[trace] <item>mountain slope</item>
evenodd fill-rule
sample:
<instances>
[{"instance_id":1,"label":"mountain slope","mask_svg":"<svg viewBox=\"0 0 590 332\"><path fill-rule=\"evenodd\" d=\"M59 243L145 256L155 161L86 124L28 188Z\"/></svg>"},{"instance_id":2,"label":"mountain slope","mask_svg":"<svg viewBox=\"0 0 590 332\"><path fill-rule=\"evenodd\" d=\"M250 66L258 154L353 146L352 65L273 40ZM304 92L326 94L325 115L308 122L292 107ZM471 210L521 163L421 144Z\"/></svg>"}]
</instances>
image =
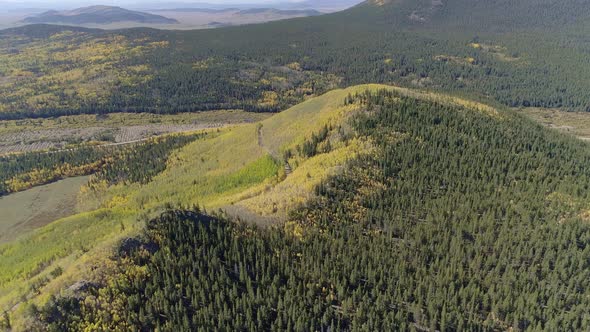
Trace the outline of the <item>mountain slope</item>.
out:
<instances>
[{"instance_id":1,"label":"mountain slope","mask_svg":"<svg viewBox=\"0 0 590 332\"><path fill-rule=\"evenodd\" d=\"M439 28L443 26L458 28L459 27L476 29L479 31L501 31L512 32L516 29L547 28L549 27L560 28L582 22L590 16L590 10L585 1L529 0L519 1L499 0L495 1L475 0L369 0L361 5L377 7L386 12L387 16L396 18L400 24L417 23Z\"/></svg>"},{"instance_id":2,"label":"mountain slope","mask_svg":"<svg viewBox=\"0 0 590 332\"><path fill-rule=\"evenodd\" d=\"M29 302L38 305L44 303L50 295L73 284L81 278L91 277L90 266L101 266L113 244L125 237L133 236L144 224L139 220L159 214L165 207L201 205L210 210L224 209L228 214L267 226L288 219L289 211L314 196L314 188L325 179L340 172L347 161L361 153L372 151L370 142L356 139L347 123L352 115L363 109L356 105L344 105L347 97L367 90L394 89L403 93L454 105L467 103L467 101L379 85L364 85L341 90L336 90L303 103L261 122L211 132L166 158L161 158L162 146L149 144L159 153L149 154L141 147L134 147L123 153L133 163L100 168L105 172L97 174L79 198L88 212L56 221L22 238L0 246L0 266L11 266L0 272L0 311L8 310L21 302L24 297L31 298ZM22 317L26 312L28 305L20 305L14 313L14 317ZM488 111L486 106L469 102L470 107ZM132 180L137 177L144 178L149 174L149 180L142 184ZM71 165L77 165L66 156L55 155ZM293 171L286 177L285 159ZM61 274L51 275L54 270L63 270ZM59 241L65 237L70 241ZM322 136L325 127L328 131Z\"/></svg>"},{"instance_id":3,"label":"mountain slope","mask_svg":"<svg viewBox=\"0 0 590 332\"><path fill-rule=\"evenodd\" d=\"M508 110L498 109L449 97L386 87L359 87L344 93L339 90L280 115L300 118L323 103L322 114L342 120L337 110L355 110L347 120L333 123L333 134L307 136L292 157L314 152L313 159L329 152L327 141L355 137L372 145L350 158L343 168L314 185L314 194L298 207L290 208L289 222L272 229L259 229L226 221L224 216L211 218L196 211L169 210L149 221L139 237L123 242L105 263L108 273L93 272L100 278L87 280L86 287L74 287L32 312L36 319L56 330L95 328L113 330L131 325L133 329L193 330L199 328L237 330L328 330L398 330L425 329L445 331L462 330L587 330L590 326L588 277L590 227L588 221L589 154L586 143L548 130ZM163 187L167 177L195 178L199 187L201 173L188 165L226 161L227 156L243 157L219 147L196 155L197 141L176 157L158 182L153 202L172 191L187 190L186 186ZM256 127L211 138L220 142L235 143L238 136L256 146ZM263 121L262 128L292 132L285 117ZM328 111L332 98L345 96L335 113ZM209 188L191 188L186 198L197 199L193 193Z\"/></svg>"},{"instance_id":4,"label":"mountain slope","mask_svg":"<svg viewBox=\"0 0 590 332\"><path fill-rule=\"evenodd\" d=\"M131 22L161 24L171 24L178 23L178 20L167 18L163 16L124 9L119 7L107 6L92 6L66 11L50 11L31 17L25 18L22 22L31 24L42 23L77 24L107 24L119 22Z\"/></svg>"}]
</instances>

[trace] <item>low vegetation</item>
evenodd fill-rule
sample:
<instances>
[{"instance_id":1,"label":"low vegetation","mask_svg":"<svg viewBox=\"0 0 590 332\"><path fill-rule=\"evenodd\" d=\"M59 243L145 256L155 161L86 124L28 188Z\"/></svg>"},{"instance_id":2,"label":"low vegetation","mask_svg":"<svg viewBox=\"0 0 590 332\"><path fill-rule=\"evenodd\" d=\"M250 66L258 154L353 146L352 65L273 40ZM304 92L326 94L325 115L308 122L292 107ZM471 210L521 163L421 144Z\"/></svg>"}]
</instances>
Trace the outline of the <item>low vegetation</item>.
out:
<instances>
[{"instance_id":1,"label":"low vegetation","mask_svg":"<svg viewBox=\"0 0 590 332\"><path fill-rule=\"evenodd\" d=\"M133 143L166 134L186 132L254 122L267 118L269 114L259 113L251 113L235 110L216 111L165 115L145 113L120 113L100 115L81 115L42 119L8 120L0 121L0 155L6 154L39 151L51 151L101 145L111 145Z\"/></svg>"},{"instance_id":2,"label":"low vegetation","mask_svg":"<svg viewBox=\"0 0 590 332\"><path fill-rule=\"evenodd\" d=\"M518 109L518 111L547 127L578 137L584 140L590 140L590 113L584 112L564 112L558 109L525 108Z\"/></svg>"},{"instance_id":3,"label":"low vegetation","mask_svg":"<svg viewBox=\"0 0 590 332\"><path fill-rule=\"evenodd\" d=\"M0 121L0 135L26 131L78 129L82 129L98 127L113 128L130 127L152 125L229 125L262 121L270 116L270 114L246 112L238 110L216 110L218 111L198 112L190 112L178 114L129 113L118 113L98 115L94 114L66 116L51 118L47 118L12 120L8 120Z\"/></svg>"}]
</instances>

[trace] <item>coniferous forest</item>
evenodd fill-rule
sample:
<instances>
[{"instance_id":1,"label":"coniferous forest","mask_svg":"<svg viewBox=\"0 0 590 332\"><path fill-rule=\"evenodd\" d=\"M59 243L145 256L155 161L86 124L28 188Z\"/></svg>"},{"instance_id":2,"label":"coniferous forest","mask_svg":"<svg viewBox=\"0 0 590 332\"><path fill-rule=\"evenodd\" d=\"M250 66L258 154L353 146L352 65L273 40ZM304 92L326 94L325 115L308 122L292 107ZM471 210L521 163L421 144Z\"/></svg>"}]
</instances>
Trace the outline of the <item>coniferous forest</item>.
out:
<instances>
[{"instance_id":1,"label":"coniferous forest","mask_svg":"<svg viewBox=\"0 0 590 332\"><path fill-rule=\"evenodd\" d=\"M136 29L109 31L57 26L33 25L0 31L0 75L8 78L0 96L0 119L8 119L119 112L179 113L188 111L237 108L255 112L276 112L302 101L307 96L321 94L334 88L366 83L383 83L467 94L479 98L490 99L511 107L548 107L587 111L590 87L588 59L586 6L575 1L533 0L487 4L480 2L457 0L449 1L441 8L428 1L383 1L383 6L369 2L340 13L283 22L201 31L160 31L152 29Z\"/></svg>"},{"instance_id":2,"label":"coniferous forest","mask_svg":"<svg viewBox=\"0 0 590 332\"><path fill-rule=\"evenodd\" d=\"M141 237L124 241L113 260L118 267L108 283L90 285L82 297L53 297L45 306L32 309L38 319L54 331L74 329L169 331L247 330L300 331L472 330L477 331L518 330L582 331L590 329L590 290L587 282L590 277L590 233L588 195L590 153L584 143L546 129L511 112L476 111L384 92L352 95L346 101L363 105L364 111L349 120L357 135L373 143L376 151L352 159L344 172L330 177L316 188L316 197L292 212L290 227L261 229L229 220L226 215L184 208L171 209L147 223Z\"/></svg>"}]
</instances>

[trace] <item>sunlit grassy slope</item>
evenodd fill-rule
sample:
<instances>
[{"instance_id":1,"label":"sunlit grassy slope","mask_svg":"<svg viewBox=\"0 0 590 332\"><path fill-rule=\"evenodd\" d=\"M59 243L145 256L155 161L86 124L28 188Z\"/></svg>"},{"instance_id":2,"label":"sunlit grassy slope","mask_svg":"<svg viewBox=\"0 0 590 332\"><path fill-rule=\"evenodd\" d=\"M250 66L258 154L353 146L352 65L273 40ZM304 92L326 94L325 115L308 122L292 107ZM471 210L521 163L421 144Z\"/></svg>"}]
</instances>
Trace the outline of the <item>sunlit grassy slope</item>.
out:
<instances>
[{"instance_id":1,"label":"sunlit grassy slope","mask_svg":"<svg viewBox=\"0 0 590 332\"><path fill-rule=\"evenodd\" d=\"M172 154L168 161L167 169L145 185L114 186L99 192L88 191L82 194L85 209L91 211L55 222L19 240L0 246L0 310L13 309L13 315L17 317L30 307L26 303L43 303L49 296L96 272L115 243L125 237L134 235L143 225L139 220L152 216L168 206L188 206L196 204L209 210L222 208L231 211L248 211L248 215L258 215L284 221L288 211L308 199L314 187L329 175L342 169L346 161L360 153L371 153L371 142L353 137L342 139L348 129L345 120L360 109L358 105L345 105L344 101L349 94L361 93L367 90L393 89L422 98L433 98L442 102L464 104L483 111L496 113L492 108L454 98L379 85L363 85L330 92L322 96L311 99L261 122L217 130ZM286 176L283 155L286 150L293 150L326 126L331 127L328 137L332 149L309 158L295 155L288 159L293 172Z\"/></svg>"},{"instance_id":2,"label":"sunlit grassy slope","mask_svg":"<svg viewBox=\"0 0 590 332\"><path fill-rule=\"evenodd\" d=\"M299 144L326 125L338 125L355 110L353 106L342 106L347 95L370 89L385 88L377 85L365 85L342 90L335 90L317 98L311 99L288 110L256 124L233 128L207 140L197 142L184 149L172 157L168 169L142 190L131 194L131 201L139 208L152 208L166 202L174 204L199 204L209 208L220 208L266 192L275 185L283 180L284 166L282 162L282 152ZM339 158L341 164L346 158Z\"/></svg>"}]
</instances>

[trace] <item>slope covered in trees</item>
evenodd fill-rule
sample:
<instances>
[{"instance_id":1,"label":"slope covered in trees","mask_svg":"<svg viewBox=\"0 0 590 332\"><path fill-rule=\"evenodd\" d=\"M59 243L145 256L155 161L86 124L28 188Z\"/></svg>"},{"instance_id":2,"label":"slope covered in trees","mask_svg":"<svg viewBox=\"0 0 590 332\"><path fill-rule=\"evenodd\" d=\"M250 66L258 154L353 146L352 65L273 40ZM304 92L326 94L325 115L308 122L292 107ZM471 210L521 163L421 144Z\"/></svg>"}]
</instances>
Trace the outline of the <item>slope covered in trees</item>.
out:
<instances>
[{"instance_id":1,"label":"slope covered in trees","mask_svg":"<svg viewBox=\"0 0 590 332\"><path fill-rule=\"evenodd\" d=\"M584 1L532 0L517 1L503 0L492 1L480 0L369 0L368 3L374 6L381 7L391 16L395 17L398 24L406 24L411 23L425 25L432 27L441 26L469 28L477 32L509 32L521 29L561 29L564 25L583 24L585 20L590 14L590 10Z\"/></svg>"},{"instance_id":2,"label":"slope covered in trees","mask_svg":"<svg viewBox=\"0 0 590 332\"><path fill-rule=\"evenodd\" d=\"M357 156L341 174L333 175L316 187L317 196L291 213L291 221L282 228L262 230L226 221L223 216L207 217L196 211L171 210L148 223L144 233L133 246L123 245L114 260L119 268L105 282L92 285L81 296L52 298L45 306L32 311L39 321L55 330L84 328L166 330L225 328L230 329L306 331L311 330L527 330L587 330L590 326L589 307L590 236L588 196L590 154L584 142L550 131L512 112L458 106L433 100L417 99L391 91L351 95L346 103L360 105L366 110L350 120L358 136L374 144L375 151Z\"/></svg>"},{"instance_id":3,"label":"slope covered in trees","mask_svg":"<svg viewBox=\"0 0 590 332\"><path fill-rule=\"evenodd\" d=\"M170 113L197 110L237 108L253 111L279 111L299 102L307 96L320 94L336 87L365 83L392 83L472 95L492 99L509 106L536 106L588 110L590 79L586 44L588 7L575 0L476 1L453 0L445 1L374 1L334 14L251 26L200 31L160 31L149 29L105 31L38 25L0 31L0 118L43 117L70 114L130 111Z\"/></svg>"}]
</instances>

